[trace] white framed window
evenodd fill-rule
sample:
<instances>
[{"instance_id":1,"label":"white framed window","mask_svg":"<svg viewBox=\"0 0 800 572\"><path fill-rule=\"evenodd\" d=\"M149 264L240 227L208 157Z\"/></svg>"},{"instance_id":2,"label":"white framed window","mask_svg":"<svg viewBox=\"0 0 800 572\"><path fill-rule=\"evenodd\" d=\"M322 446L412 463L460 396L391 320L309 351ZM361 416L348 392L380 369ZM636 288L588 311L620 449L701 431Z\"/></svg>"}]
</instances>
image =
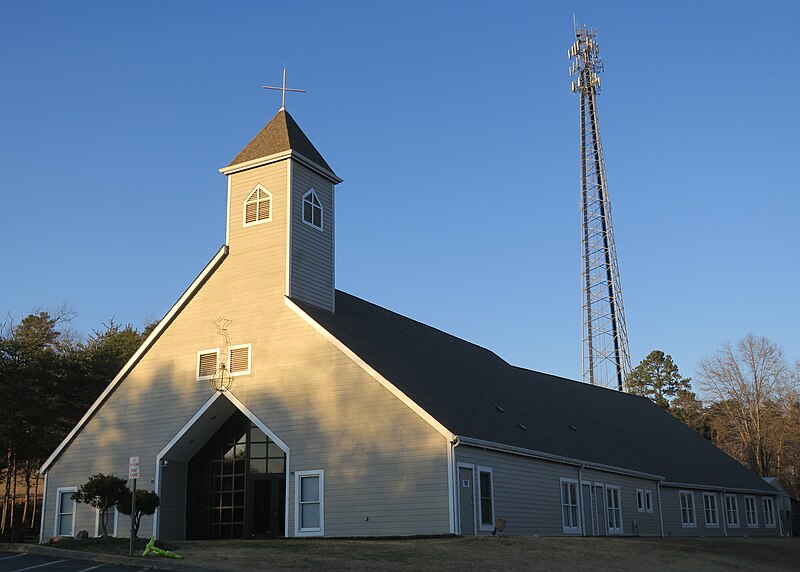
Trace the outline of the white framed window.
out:
<instances>
[{"instance_id":1,"label":"white framed window","mask_svg":"<svg viewBox=\"0 0 800 572\"><path fill-rule=\"evenodd\" d=\"M209 380L213 377L217 370L219 359L219 349L209 349L205 350L197 351L197 361L196 368L197 374L196 378L198 381Z\"/></svg>"},{"instance_id":2,"label":"white framed window","mask_svg":"<svg viewBox=\"0 0 800 572\"><path fill-rule=\"evenodd\" d=\"M653 512L653 500L652 491L650 490L646 490L644 491L645 495L645 506L646 512L651 513Z\"/></svg>"},{"instance_id":3,"label":"white framed window","mask_svg":"<svg viewBox=\"0 0 800 572\"><path fill-rule=\"evenodd\" d=\"M56 514L54 532L54 536L66 536L70 537L74 536L75 520L77 502L71 497L77 491L77 487L73 486L71 487L61 487L57 488L56 509Z\"/></svg>"},{"instance_id":4,"label":"white framed window","mask_svg":"<svg viewBox=\"0 0 800 572\"><path fill-rule=\"evenodd\" d=\"M622 512L620 494L620 487L616 486L606 485L606 500L608 532L622 534L623 530Z\"/></svg>"},{"instance_id":5,"label":"white framed window","mask_svg":"<svg viewBox=\"0 0 800 572\"><path fill-rule=\"evenodd\" d=\"M696 518L694 502L694 494L690 491L679 491L679 496L680 502L682 526L685 528L690 527L696 527Z\"/></svg>"},{"instance_id":6,"label":"white framed window","mask_svg":"<svg viewBox=\"0 0 800 572\"><path fill-rule=\"evenodd\" d=\"M272 193L259 184L253 190L248 196L243 205L243 226L245 227L272 221Z\"/></svg>"},{"instance_id":7,"label":"white framed window","mask_svg":"<svg viewBox=\"0 0 800 572\"><path fill-rule=\"evenodd\" d=\"M725 495L724 499L725 503L726 523L728 527L736 528L740 526L737 500L735 495Z\"/></svg>"},{"instance_id":8,"label":"white framed window","mask_svg":"<svg viewBox=\"0 0 800 572\"><path fill-rule=\"evenodd\" d=\"M758 521L756 509L756 501L755 497L751 496L745 496L744 498L746 518L746 523L748 528L758 528Z\"/></svg>"},{"instance_id":9,"label":"white framed window","mask_svg":"<svg viewBox=\"0 0 800 572\"><path fill-rule=\"evenodd\" d=\"M107 511L108 515L107 528L107 532L109 536L117 537L118 517L116 507L110 507ZM102 532L100 519L101 515L101 511L96 508L95 529L94 537L100 537Z\"/></svg>"},{"instance_id":10,"label":"white framed window","mask_svg":"<svg viewBox=\"0 0 800 572\"><path fill-rule=\"evenodd\" d=\"M636 489L637 505L637 512L645 512L645 494L643 489Z\"/></svg>"},{"instance_id":11,"label":"white framed window","mask_svg":"<svg viewBox=\"0 0 800 572\"><path fill-rule=\"evenodd\" d=\"M243 345L230 346L228 354L229 373L233 376L242 375L246 375L251 373L251 344L241 344Z\"/></svg>"},{"instance_id":12,"label":"white framed window","mask_svg":"<svg viewBox=\"0 0 800 572\"><path fill-rule=\"evenodd\" d=\"M304 223L319 230L323 230L323 208L315 189L311 189L302 196L303 206L302 219Z\"/></svg>"},{"instance_id":13,"label":"white framed window","mask_svg":"<svg viewBox=\"0 0 800 572\"><path fill-rule=\"evenodd\" d=\"M309 470L307 471L296 471L295 476L295 536L324 536L324 470Z\"/></svg>"},{"instance_id":14,"label":"white framed window","mask_svg":"<svg viewBox=\"0 0 800 572\"><path fill-rule=\"evenodd\" d=\"M705 520L705 526L709 528L719 528L719 523L717 505L716 498L717 500L716 493L703 493L703 505Z\"/></svg>"},{"instance_id":15,"label":"white framed window","mask_svg":"<svg viewBox=\"0 0 800 572\"><path fill-rule=\"evenodd\" d=\"M765 527L772 528L776 527L773 498L765 497L762 500L764 513Z\"/></svg>"},{"instance_id":16,"label":"white framed window","mask_svg":"<svg viewBox=\"0 0 800 572\"><path fill-rule=\"evenodd\" d=\"M577 480L563 478L560 479L561 491L562 515L563 533L581 533L579 514L578 493L578 484Z\"/></svg>"},{"instance_id":17,"label":"white framed window","mask_svg":"<svg viewBox=\"0 0 800 572\"><path fill-rule=\"evenodd\" d=\"M478 480L479 518L480 531L494 531L494 510L493 487L493 475L492 468L477 466Z\"/></svg>"}]
</instances>

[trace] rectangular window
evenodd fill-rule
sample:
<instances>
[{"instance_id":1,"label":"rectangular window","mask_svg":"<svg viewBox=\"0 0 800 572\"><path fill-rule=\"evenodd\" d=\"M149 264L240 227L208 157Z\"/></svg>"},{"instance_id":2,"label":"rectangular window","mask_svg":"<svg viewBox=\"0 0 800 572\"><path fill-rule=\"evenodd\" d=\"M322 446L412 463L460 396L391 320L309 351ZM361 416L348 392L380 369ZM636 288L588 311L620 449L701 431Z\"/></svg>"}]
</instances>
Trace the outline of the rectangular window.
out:
<instances>
[{"instance_id":1,"label":"rectangular window","mask_svg":"<svg viewBox=\"0 0 800 572\"><path fill-rule=\"evenodd\" d=\"M725 501L726 523L727 527L739 527L740 525L739 521L737 500L735 495L725 495Z\"/></svg>"},{"instance_id":2,"label":"rectangular window","mask_svg":"<svg viewBox=\"0 0 800 572\"><path fill-rule=\"evenodd\" d=\"M219 359L219 349L211 349L209 350L203 350L197 353L197 381L210 380L214 375L216 373Z\"/></svg>"},{"instance_id":3,"label":"rectangular window","mask_svg":"<svg viewBox=\"0 0 800 572\"><path fill-rule=\"evenodd\" d=\"M251 344L242 344L244 345L231 346L229 350L229 371L231 375L246 375L251 373Z\"/></svg>"},{"instance_id":4,"label":"rectangular window","mask_svg":"<svg viewBox=\"0 0 800 572\"><path fill-rule=\"evenodd\" d=\"M479 496L480 528L483 531L492 531L494 527L493 485L493 480L492 469L488 467L481 467L477 467L478 473Z\"/></svg>"},{"instance_id":5,"label":"rectangular window","mask_svg":"<svg viewBox=\"0 0 800 572\"><path fill-rule=\"evenodd\" d=\"M717 506L715 493L703 493L703 504L705 520L705 526L715 528L719 526Z\"/></svg>"},{"instance_id":6,"label":"rectangular window","mask_svg":"<svg viewBox=\"0 0 800 572\"><path fill-rule=\"evenodd\" d=\"M755 497L749 496L744 497L746 516L747 527L752 528L758 527L758 522L756 510L756 502Z\"/></svg>"},{"instance_id":7,"label":"rectangular window","mask_svg":"<svg viewBox=\"0 0 800 572\"><path fill-rule=\"evenodd\" d=\"M696 523L693 492L687 491L679 491L682 526L685 527L696 527Z\"/></svg>"},{"instance_id":8,"label":"rectangular window","mask_svg":"<svg viewBox=\"0 0 800 572\"><path fill-rule=\"evenodd\" d=\"M578 492L578 485L577 480L565 479L561 478L561 494L562 510L563 532L568 533L577 533L581 532L579 517Z\"/></svg>"},{"instance_id":9,"label":"rectangular window","mask_svg":"<svg viewBox=\"0 0 800 572\"><path fill-rule=\"evenodd\" d=\"M773 499L771 498L763 498L763 505L765 525L766 527L773 528L776 526L775 519Z\"/></svg>"},{"instance_id":10,"label":"rectangular window","mask_svg":"<svg viewBox=\"0 0 800 572\"><path fill-rule=\"evenodd\" d=\"M622 514L620 496L620 488L615 486L606 486L607 515L608 519L608 529L609 533L623 533Z\"/></svg>"},{"instance_id":11,"label":"rectangular window","mask_svg":"<svg viewBox=\"0 0 800 572\"><path fill-rule=\"evenodd\" d=\"M650 490L645 490L645 502L646 512L651 513L653 512L652 491Z\"/></svg>"},{"instance_id":12,"label":"rectangular window","mask_svg":"<svg viewBox=\"0 0 800 572\"><path fill-rule=\"evenodd\" d=\"M296 471L295 476L295 523L297 536L324 536L324 470L315 470L313 471Z\"/></svg>"},{"instance_id":13,"label":"rectangular window","mask_svg":"<svg viewBox=\"0 0 800 572\"><path fill-rule=\"evenodd\" d=\"M108 519L107 522L107 534L110 536L117 536L117 514L116 507L112 507L107 510ZM95 533L95 537L100 537L102 533L101 518L101 513L99 509L96 509Z\"/></svg>"},{"instance_id":14,"label":"rectangular window","mask_svg":"<svg viewBox=\"0 0 800 572\"><path fill-rule=\"evenodd\" d=\"M645 508L644 489L636 489L637 505L637 512L645 512Z\"/></svg>"},{"instance_id":15,"label":"rectangular window","mask_svg":"<svg viewBox=\"0 0 800 572\"><path fill-rule=\"evenodd\" d=\"M72 499L72 495L77 491L77 487L57 488L57 492L56 515L54 536L66 536L70 537L74 536L75 513L77 503Z\"/></svg>"}]
</instances>

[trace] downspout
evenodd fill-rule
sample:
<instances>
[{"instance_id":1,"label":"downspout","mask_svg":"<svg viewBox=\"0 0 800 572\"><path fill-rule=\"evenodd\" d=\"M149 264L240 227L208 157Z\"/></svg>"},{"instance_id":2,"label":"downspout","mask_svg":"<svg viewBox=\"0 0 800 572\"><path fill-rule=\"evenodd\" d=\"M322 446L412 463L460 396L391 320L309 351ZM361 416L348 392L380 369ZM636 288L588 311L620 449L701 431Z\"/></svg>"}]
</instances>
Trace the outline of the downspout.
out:
<instances>
[{"instance_id":1,"label":"downspout","mask_svg":"<svg viewBox=\"0 0 800 572\"><path fill-rule=\"evenodd\" d=\"M581 525L582 536L587 536L586 532L584 511L583 506L583 499L582 476L582 471L586 465L580 465L577 470L578 472L578 499L579 517Z\"/></svg>"},{"instance_id":2,"label":"downspout","mask_svg":"<svg viewBox=\"0 0 800 572\"><path fill-rule=\"evenodd\" d=\"M449 469L451 485L449 495L451 504L453 508L451 516L451 534L457 535L460 534L460 507L458 495L459 490L458 488L459 484L456 459L455 448L461 443L456 435L453 440L449 442Z\"/></svg>"},{"instance_id":3,"label":"downspout","mask_svg":"<svg viewBox=\"0 0 800 572\"><path fill-rule=\"evenodd\" d=\"M665 536L662 507L661 490L660 485L661 481L657 481L657 491L659 514L659 520L661 536L663 539Z\"/></svg>"}]
</instances>

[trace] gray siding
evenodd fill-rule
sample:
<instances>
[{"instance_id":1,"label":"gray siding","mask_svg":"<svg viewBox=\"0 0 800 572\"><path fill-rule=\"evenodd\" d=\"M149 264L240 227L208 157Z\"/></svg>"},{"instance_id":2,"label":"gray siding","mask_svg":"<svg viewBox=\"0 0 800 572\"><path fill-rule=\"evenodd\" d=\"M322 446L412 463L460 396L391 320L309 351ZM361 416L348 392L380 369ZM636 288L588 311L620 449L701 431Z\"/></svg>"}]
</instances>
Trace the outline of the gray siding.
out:
<instances>
[{"instance_id":1,"label":"gray siding","mask_svg":"<svg viewBox=\"0 0 800 572\"><path fill-rule=\"evenodd\" d=\"M765 526L763 506L763 499L765 495L746 495L739 493L735 493L738 509L739 527L726 526L725 504L722 492L698 489L667 487L662 487L661 491L662 499L665 536L779 536L778 526L769 528ZM680 499L680 491L690 491L694 493L694 500L696 515L696 527L685 527L682 522ZM713 527L707 525L704 512L703 497L704 492L712 493L716 496L719 526ZM747 523L744 500L744 496L753 496L756 501L756 510L758 525L754 527L748 527Z\"/></svg>"},{"instance_id":2,"label":"gray siding","mask_svg":"<svg viewBox=\"0 0 800 572\"><path fill-rule=\"evenodd\" d=\"M295 162L292 173L292 207L293 211L291 225L291 296L328 310L334 310L334 187L332 183L309 169ZM303 223L303 195L313 187L323 207L323 220L322 231Z\"/></svg>"},{"instance_id":3,"label":"gray siding","mask_svg":"<svg viewBox=\"0 0 800 572\"><path fill-rule=\"evenodd\" d=\"M563 535L561 496L561 478L578 479L578 467L516 455L464 446L458 446L455 455L457 462L490 467L493 474L495 517L505 519L507 523L504 534L517 535ZM654 481L583 468L581 477L584 483L619 486L622 512L623 534L632 536L637 529L640 536L660 536L657 488ZM651 490L653 494L653 512L638 512L636 494L636 488ZM605 535L605 509L601 507L600 535ZM591 522L587 522L587 536L592 534ZM589 507L586 500L584 504L588 513Z\"/></svg>"},{"instance_id":4,"label":"gray siding","mask_svg":"<svg viewBox=\"0 0 800 572\"><path fill-rule=\"evenodd\" d=\"M231 190L230 253L49 469L44 535L48 538L54 529L56 487L79 485L98 472L127 475L128 456L141 456L141 486L155 488L156 456L214 394L209 382L196 380L196 352L221 346L221 339L213 323L220 315L231 320L228 330L232 344L252 343L252 374L236 377L230 393L290 448L290 471L323 469L325 473L325 536L371 535L446 534L449 530L447 439L416 414L296 314L285 303L287 161L283 161L232 175ZM161 536L179 539L183 529L183 484L171 478L179 467L172 462L162 473ZM241 204L256 184L263 184L274 196L273 221L243 228ZM76 529L94 530L94 510L86 505L78 505ZM294 477L287 473L289 484L289 536L294 532ZM150 536L153 527L151 518L144 518L139 535Z\"/></svg>"}]
</instances>

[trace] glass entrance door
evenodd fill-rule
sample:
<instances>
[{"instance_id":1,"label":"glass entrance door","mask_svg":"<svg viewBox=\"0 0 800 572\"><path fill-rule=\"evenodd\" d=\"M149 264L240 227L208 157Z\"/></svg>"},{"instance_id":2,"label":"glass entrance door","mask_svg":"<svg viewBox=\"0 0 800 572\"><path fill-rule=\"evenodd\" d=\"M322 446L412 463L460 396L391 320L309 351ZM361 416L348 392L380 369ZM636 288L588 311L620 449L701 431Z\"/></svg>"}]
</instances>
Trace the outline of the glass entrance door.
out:
<instances>
[{"instance_id":1,"label":"glass entrance door","mask_svg":"<svg viewBox=\"0 0 800 572\"><path fill-rule=\"evenodd\" d=\"M195 456L189 463L187 475L186 539L273 538L283 536L285 527L285 453L244 415L238 412L232 416Z\"/></svg>"}]
</instances>

